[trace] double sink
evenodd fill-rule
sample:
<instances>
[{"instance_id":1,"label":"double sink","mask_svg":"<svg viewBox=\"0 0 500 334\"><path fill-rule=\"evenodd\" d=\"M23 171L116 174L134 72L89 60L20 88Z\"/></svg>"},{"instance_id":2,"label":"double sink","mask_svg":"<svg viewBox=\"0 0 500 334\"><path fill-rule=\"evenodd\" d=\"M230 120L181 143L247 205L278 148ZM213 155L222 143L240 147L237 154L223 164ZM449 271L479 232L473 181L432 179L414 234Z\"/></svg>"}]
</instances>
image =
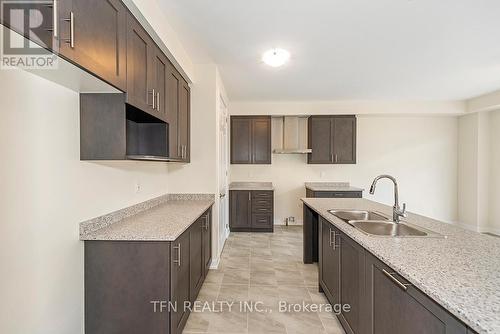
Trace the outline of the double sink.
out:
<instances>
[{"instance_id":1,"label":"double sink","mask_svg":"<svg viewBox=\"0 0 500 334\"><path fill-rule=\"evenodd\" d=\"M369 235L395 237L442 237L441 235L419 227L413 226L406 222L394 222L382 214L377 212L360 210L329 210L330 213L340 219L357 229Z\"/></svg>"}]
</instances>

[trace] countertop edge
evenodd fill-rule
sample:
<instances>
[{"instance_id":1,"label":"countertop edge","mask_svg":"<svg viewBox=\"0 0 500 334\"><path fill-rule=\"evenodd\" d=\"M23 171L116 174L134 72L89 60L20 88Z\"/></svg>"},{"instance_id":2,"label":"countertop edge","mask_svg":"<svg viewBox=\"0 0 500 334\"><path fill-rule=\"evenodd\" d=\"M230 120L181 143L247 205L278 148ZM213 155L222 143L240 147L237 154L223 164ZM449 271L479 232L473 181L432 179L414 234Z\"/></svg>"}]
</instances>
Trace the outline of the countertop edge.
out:
<instances>
[{"instance_id":1,"label":"countertop edge","mask_svg":"<svg viewBox=\"0 0 500 334\"><path fill-rule=\"evenodd\" d=\"M136 238L132 238L124 236L119 236L111 238L101 238L97 236L88 235L79 237L81 241L158 241L169 242L174 241L186 231L190 226L196 222L199 217L207 210L215 204L215 200L211 200L207 205L206 204L196 217L190 223L186 223L185 227L179 230L176 234L165 237L152 237ZM118 224L121 222L119 221L114 224ZM96 233L100 230L92 232ZM167 202L163 204L167 204Z\"/></svg>"},{"instance_id":2,"label":"countertop edge","mask_svg":"<svg viewBox=\"0 0 500 334\"><path fill-rule=\"evenodd\" d=\"M166 194L112 212L108 214L103 215L84 221L79 224L79 240L84 241L106 241L104 240L113 241L139 241L143 240L154 241L173 241L192 225L205 211L215 204L215 194ZM187 202L192 201L197 202L206 201L207 203L201 211L193 221L186 225L182 232L176 234L175 238L169 235L168 237L150 238L132 238L128 236L108 238L99 237L99 232L106 228L132 218L137 215L142 214L169 203L175 203L181 201Z\"/></svg>"}]
</instances>

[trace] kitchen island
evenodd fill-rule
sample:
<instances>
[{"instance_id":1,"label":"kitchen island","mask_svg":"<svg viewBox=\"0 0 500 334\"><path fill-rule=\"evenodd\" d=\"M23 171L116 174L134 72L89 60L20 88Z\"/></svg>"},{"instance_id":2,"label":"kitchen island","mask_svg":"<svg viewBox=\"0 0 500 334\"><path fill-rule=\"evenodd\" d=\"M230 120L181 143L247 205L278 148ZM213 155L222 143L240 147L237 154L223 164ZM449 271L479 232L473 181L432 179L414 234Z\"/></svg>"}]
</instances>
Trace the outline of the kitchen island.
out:
<instances>
[{"instance_id":1,"label":"kitchen island","mask_svg":"<svg viewBox=\"0 0 500 334\"><path fill-rule=\"evenodd\" d=\"M500 257L500 239L466 230L412 213L404 220L416 226L441 234L441 237L384 237L369 235L355 228L328 212L328 210L371 210L391 217L392 207L364 199L335 199L303 198L304 211L308 216L318 220L320 228L319 246L320 287L331 302L349 302L360 305L353 305L353 313L339 318L348 333L374 333L376 327L386 329L390 325L409 326L398 318L397 312L407 310L400 318L410 319L412 314L420 331L409 331L413 333L423 332L434 333L428 328L419 326L444 326L439 333L500 333ZM390 290L391 285L382 285L384 276L400 290ZM381 299L384 295L398 302L397 306ZM384 316L376 306L392 314ZM329 257L328 262L322 263L322 258ZM340 267L334 266L337 260ZM402 328L391 328L396 331Z\"/></svg>"}]
</instances>

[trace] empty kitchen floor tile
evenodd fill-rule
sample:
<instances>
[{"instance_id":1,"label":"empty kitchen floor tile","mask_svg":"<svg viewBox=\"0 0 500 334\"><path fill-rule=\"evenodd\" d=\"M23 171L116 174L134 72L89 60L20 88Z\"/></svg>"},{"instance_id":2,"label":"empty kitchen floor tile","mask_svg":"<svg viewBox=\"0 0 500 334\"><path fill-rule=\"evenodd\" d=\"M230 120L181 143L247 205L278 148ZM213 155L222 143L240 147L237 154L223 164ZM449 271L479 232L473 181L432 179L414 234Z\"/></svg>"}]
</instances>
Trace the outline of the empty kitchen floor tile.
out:
<instances>
[{"instance_id":1,"label":"empty kitchen floor tile","mask_svg":"<svg viewBox=\"0 0 500 334\"><path fill-rule=\"evenodd\" d=\"M210 270L197 301L210 304L216 310L192 313L189 318L183 333L187 334L202 333L241 333L250 334L271 333L344 334L343 329L334 315L323 310L322 312L292 311L283 312L279 303L327 303L325 296L318 292L318 268L316 264L302 264L302 227L298 226L275 227L275 233L231 233L225 245L218 270ZM258 302L259 311L251 311L250 308ZM221 307L220 302L229 303Z\"/></svg>"}]
</instances>

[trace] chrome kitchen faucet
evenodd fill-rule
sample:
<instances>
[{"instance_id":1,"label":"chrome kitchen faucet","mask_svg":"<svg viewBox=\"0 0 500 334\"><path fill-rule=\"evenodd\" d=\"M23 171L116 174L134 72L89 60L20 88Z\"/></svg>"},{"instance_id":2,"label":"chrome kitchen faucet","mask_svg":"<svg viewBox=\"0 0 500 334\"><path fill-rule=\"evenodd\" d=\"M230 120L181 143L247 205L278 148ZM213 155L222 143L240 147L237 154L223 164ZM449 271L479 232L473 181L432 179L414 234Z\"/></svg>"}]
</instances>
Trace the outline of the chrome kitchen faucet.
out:
<instances>
[{"instance_id":1,"label":"chrome kitchen faucet","mask_svg":"<svg viewBox=\"0 0 500 334\"><path fill-rule=\"evenodd\" d=\"M370 193L372 196L375 192L377 182L381 179L386 178L390 180L394 183L394 194L395 202L393 208L393 220L395 223L399 223L401 217L406 218L407 216L406 209L406 205L404 202L402 210L400 207L399 203L399 199L398 186L396 179L393 177L389 175L380 175L375 178L370 188Z\"/></svg>"}]
</instances>

